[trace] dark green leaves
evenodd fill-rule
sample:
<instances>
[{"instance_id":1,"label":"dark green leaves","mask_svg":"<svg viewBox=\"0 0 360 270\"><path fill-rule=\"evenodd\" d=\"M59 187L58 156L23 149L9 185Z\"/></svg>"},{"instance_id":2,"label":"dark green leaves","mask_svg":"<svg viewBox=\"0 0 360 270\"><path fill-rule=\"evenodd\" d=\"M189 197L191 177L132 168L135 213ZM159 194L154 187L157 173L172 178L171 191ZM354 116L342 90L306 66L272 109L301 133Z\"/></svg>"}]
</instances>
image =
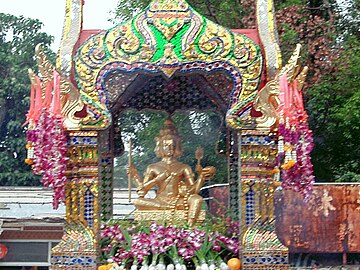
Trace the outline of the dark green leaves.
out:
<instances>
[{"instance_id":1,"label":"dark green leaves","mask_svg":"<svg viewBox=\"0 0 360 270\"><path fill-rule=\"evenodd\" d=\"M21 126L25 121L25 115L29 107L30 81L27 74L28 67L37 70L34 51L36 44L42 43L48 54L54 56L50 51L49 46L54 38L41 31L42 23L37 20L0 13L0 185L40 185L38 177L34 176L29 166L24 163L26 156L26 149L25 128Z\"/></svg>"}]
</instances>

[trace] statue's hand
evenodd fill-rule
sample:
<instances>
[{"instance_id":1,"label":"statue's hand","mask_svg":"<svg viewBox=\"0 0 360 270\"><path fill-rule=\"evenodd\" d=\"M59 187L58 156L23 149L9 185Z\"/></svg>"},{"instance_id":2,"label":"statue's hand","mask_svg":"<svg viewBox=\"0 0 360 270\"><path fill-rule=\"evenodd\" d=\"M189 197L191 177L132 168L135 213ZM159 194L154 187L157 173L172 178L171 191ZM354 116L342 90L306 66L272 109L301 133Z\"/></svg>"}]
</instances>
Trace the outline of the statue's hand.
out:
<instances>
[{"instance_id":1,"label":"statue's hand","mask_svg":"<svg viewBox=\"0 0 360 270\"><path fill-rule=\"evenodd\" d=\"M136 188L138 189L136 190L139 197L140 198L145 198L143 197L147 194L146 193L143 188L144 187L138 187L140 188Z\"/></svg>"},{"instance_id":2,"label":"statue's hand","mask_svg":"<svg viewBox=\"0 0 360 270\"><path fill-rule=\"evenodd\" d=\"M201 175L206 179L210 179L215 175L216 169L216 168L212 166L208 166L208 167L203 168L201 172Z\"/></svg>"},{"instance_id":3,"label":"statue's hand","mask_svg":"<svg viewBox=\"0 0 360 270\"><path fill-rule=\"evenodd\" d=\"M188 187L184 184L180 184L179 187L179 195L183 197L184 197L189 190L188 191Z\"/></svg>"},{"instance_id":4,"label":"statue's hand","mask_svg":"<svg viewBox=\"0 0 360 270\"><path fill-rule=\"evenodd\" d=\"M196 167L196 171L198 174L199 175L200 175L203 169L203 167L199 164L197 164Z\"/></svg>"},{"instance_id":5,"label":"statue's hand","mask_svg":"<svg viewBox=\"0 0 360 270\"><path fill-rule=\"evenodd\" d=\"M138 176L138 173L136 168L134 164L132 163L128 166L127 171L127 173L132 180L133 178Z\"/></svg>"}]
</instances>

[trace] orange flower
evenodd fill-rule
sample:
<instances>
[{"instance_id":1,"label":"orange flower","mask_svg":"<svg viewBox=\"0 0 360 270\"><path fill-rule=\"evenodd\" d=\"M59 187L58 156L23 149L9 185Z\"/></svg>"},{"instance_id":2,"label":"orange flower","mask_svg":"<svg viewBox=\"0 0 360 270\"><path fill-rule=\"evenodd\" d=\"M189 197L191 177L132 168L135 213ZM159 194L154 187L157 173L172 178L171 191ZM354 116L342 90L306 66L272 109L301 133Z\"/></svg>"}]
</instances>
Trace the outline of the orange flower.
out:
<instances>
[{"instance_id":1,"label":"orange flower","mask_svg":"<svg viewBox=\"0 0 360 270\"><path fill-rule=\"evenodd\" d=\"M102 265L98 267L98 270L109 270L112 266L112 264L108 264L106 265Z\"/></svg>"},{"instance_id":2,"label":"orange flower","mask_svg":"<svg viewBox=\"0 0 360 270\"><path fill-rule=\"evenodd\" d=\"M31 165L35 162L31 159L26 158L25 161L26 164Z\"/></svg>"},{"instance_id":3,"label":"orange flower","mask_svg":"<svg viewBox=\"0 0 360 270\"><path fill-rule=\"evenodd\" d=\"M277 168L274 168L272 172L275 173L279 173L280 172L279 168L275 167Z\"/></svg>"},{"instance_id":4,"label":"orange flower","mask_svg":"<svg viewBox=\"0 0 360 270\"><path fill-rule=\"evenodd\" d=\"M282 165L281 166L282 169L287 170L291 168L295 165L296 161L292 160L289 160L289 161L285 163Z\"/></svg>"},{"instance_id":5,"label":"orange flower","mask_svg":"<svg viewBox=\"0 0 360 270\"><path fill-rule=\"evenodd\" d=\"M285 144L284 149L286 151L292 151L293 150L293 146L289 145L290 144Z\"/></svg>"},{"instance_id":6,"label":"orange flower","mask_svg":"<svg viewBox=\"0 0 360 270\"><path fill-rule=\"evenodd\" d=\"M236 258L233 258L229 259L227 263L229 268L229 270L240 270L241 264L241 263L240 259Z\"/></svg>"}]
</instances>

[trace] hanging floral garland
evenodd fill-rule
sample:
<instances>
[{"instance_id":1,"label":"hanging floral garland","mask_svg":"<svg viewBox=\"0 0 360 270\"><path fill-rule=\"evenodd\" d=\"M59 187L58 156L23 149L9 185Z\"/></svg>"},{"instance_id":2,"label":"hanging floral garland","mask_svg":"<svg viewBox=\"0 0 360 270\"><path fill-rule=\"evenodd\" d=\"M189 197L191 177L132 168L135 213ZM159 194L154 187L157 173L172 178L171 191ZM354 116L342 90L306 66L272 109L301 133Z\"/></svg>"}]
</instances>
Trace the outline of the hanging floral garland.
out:
<instances>
[{"instance_id":1,"label":"hanging floral garland","mask_svg":"<svg viewBox=\"0 0 360 270\"><path fill-rule=\"evenodd\" d=\"M283 188L292 189L303 194L307 200L311 192L314 181L313 170L310 154L313 148L312 132L308 126L308 116L303 105L303 98L301 92L298 88L296 80L288 84L286 74L280 77L280 104L278 111L280 118L278 128L278 166Z\"/></svg>"},{"instance_id":2,"label":"hanging floral garland","mask_svg":"<svg viewBox=\"0 0 360 270\"><path fill-rule=\"evenodd\" d=\"M30 124L27 132L27 142L28 156L25 162L32 165L34 173L42 175L42 182L45 187L51 187L53 190L53 206L56 210L60 203L64 201L64 194L66 179L65 173L67 160L66 155L66 136L64 131L60 105L60 76L54 69L53 76L53 81L49 81L46 86L45 95L43 99L40 79L36 76L36 86L32 85L30 107L27 117L27 122Z\"/></svg>"}]
</instances>

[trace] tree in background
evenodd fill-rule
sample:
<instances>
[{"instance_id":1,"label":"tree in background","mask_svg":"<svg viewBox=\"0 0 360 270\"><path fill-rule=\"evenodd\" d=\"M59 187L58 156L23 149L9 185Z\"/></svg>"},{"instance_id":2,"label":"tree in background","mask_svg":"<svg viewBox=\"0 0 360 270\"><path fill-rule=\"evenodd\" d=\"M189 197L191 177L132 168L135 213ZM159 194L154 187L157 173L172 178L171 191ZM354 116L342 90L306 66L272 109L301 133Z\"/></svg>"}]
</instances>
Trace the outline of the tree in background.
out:
<instances>
[{"instance_id":1,"label":"tree in background","mask_svg":"<svg viewBox=\"0 0 360 270\"><path fill-rule=\"evenodd\" d=\"M347 38L343 48L338 58L334 63L336 67L336 72L324 74L319 83L312 86L308 91L308 109L310 112L310 123L315 136L315 148L312 155L316 175L318 179L324 181L330 179L342 182L360 182L360 146L359 142L360 134L360 48L360 41L354 36Z\"/></svg>"},{"instance_id":2,"label":"tree in background","mask_svg":"<svg viewBox=\"0 0 360 270\"><path fill-rule=\"evenodd\" d=\"M216 1L212 0L188 0L187 2L193 7L201 14L205 16L215 22L227 27L232 28L244 28L245 25L241 19L244 16L248 13L247 7L246 5L244 9L243 1L233 0ZM134 1L119 0L116 8L114 13L114 17L111 21L118 23L123 22L132 18L136 14L140 11L144 9L150 2L150 0L132 0ZM253 1L251 0L245 0L248 1Z\"/></svg>"},{"instance_id":3,"label":"tree in background","mask_svg":"<svg viewBox=\"0 0 360 270\"><path fill-rule=\"evenodd\" d=\"M26 150L25 127L21 127L25 120L25 115L29 107L30 81L27 74L29 68L36 70L36 61L34 55L34 48L38 43L42 43L48 54L54 56L49 47L54 38L40 31L43 24L37 20L0 13L0 185L40 185L39 178L33 175L30 167L23 162L26 157Z\"/></svg>"},{"instance_id":4,"label":"tree in background","mask_svg":"<svg viewBox=\"0 0 360 270\"><path fill-rule=\"evenodd\" d=\"M359 28L353 26L358 24L360 17L359 0L342 2L313 0L308 2L300 1L295 5L291 3L296 1L283 1L277 2L280 8L277 14L278 25L282 48L284 55L289 55L290 51L285 48L292 48L297 42L304 45L304 54L303 64L309 66L309 73L305 90L306 107L308 111L310 128L313 130L315 147L312 153L312 159L314 167L314 171L317 181L360 182L360 147L358 141L360 135L359 114L360 108L359 97L360 79L359 74L360 70L359 55L360 49L359 36Z\"/></svg>"}]
</instances>

